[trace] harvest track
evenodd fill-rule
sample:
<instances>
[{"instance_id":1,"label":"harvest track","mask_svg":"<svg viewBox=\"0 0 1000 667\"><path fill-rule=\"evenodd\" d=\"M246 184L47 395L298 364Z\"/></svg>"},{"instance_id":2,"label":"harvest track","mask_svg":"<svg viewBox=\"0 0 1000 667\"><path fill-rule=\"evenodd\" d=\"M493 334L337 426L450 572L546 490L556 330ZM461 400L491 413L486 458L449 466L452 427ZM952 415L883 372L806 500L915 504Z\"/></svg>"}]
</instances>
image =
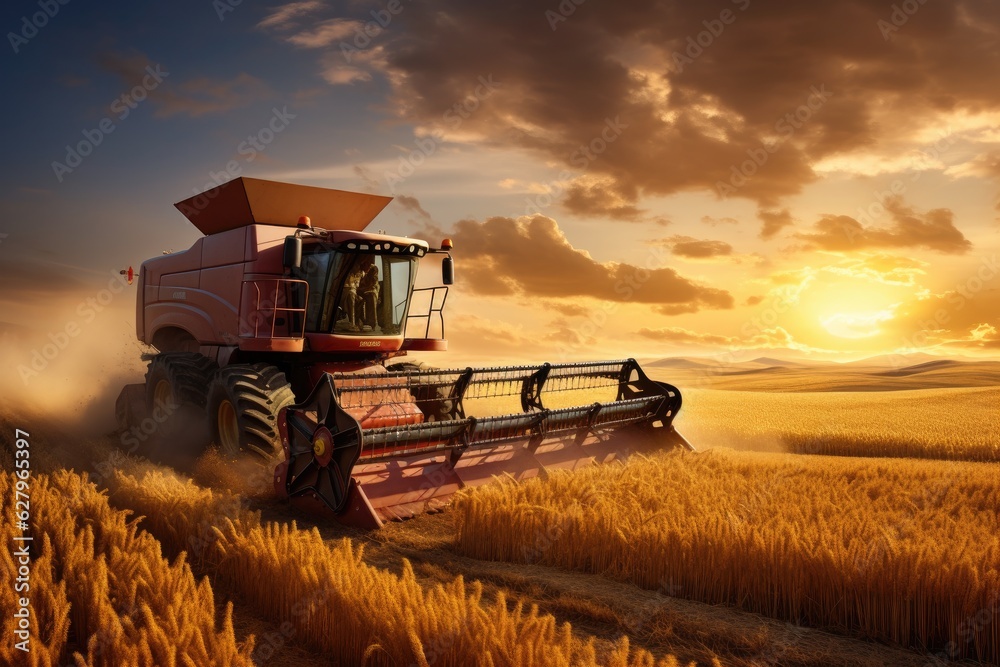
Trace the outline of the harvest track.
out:
<instances>
[{"instance_id":1,"label":"harvest track","mask_svg":"<svg viewBox=\"0 0 1000 667\"><path fill-rule=\"evenodd\" d=\"M368 565L401 575L410 561L415 579L425 590L452 582L457 575L482 583L482 602L488 606L503 598L538 605L541 613L553 615L558 623L572 622L574 641L595 637L598 660L607 660L617 640L627 634L633 648L646 649L657 657L673 654L683 663L694 661L709 666L716 657L722 665L925 665L929 659L924 655L857 638L807 629L731 608L665 596L605 577L543 566L492 562L460 555L455 544L455 514L452 510L391 526L377 534L365 534L325 521L315 522L266 497L244 496L249 508L260 512L262 521L287 526L296 521L301 532L315 527L331 548L347 537L355 544L364 544L363 561ZM261 605L232 582L216 576L212 580L220 620L227 600L232 602L235 640L241 646L248 634L256 635L258 665L322 665L335 664L325 652L287 635L287 627L261 611ZM4 418L4 439L14 426L36 425L32 434L34 473L67 467L94 472L95 462L106 462L118 440L110 437L78 444L54 427L43 433L44 419L27 416L13 421ZM240 486L237 476L219 478L209 456L194 467L193 474L200 484L221 488ZM165 556L173 562L178 550L146 521L140 524L162 540ZM213 572L212 566L193 562L196 578ZM128 505L121 495L112 493L112 505ZM0 451L2 468L10 469L6 451ZM45 453L60 451L58 458Z\"/></svg>"}]
</instances>

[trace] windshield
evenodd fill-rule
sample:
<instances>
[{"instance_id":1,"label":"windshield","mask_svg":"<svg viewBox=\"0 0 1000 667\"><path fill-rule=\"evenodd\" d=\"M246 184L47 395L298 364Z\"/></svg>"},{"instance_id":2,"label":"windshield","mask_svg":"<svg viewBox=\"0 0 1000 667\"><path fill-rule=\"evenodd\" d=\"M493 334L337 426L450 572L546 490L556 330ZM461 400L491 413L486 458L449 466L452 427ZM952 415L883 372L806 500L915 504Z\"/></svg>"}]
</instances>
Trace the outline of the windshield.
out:
<instances>
[{"instance_id":1,"label":"windshield","mask_svg":"<svg viewBox=\"0 0 1000 667\"><path fill-rule=\"evenodd\" d=\"M330 333L346 335L399 335L403 330L415 265L414 258L396 255L345 253L320 250L305 255L302 265L303 278L310 284L306 318L306 330L315 333Z\"/></svg>"}]
</instances>

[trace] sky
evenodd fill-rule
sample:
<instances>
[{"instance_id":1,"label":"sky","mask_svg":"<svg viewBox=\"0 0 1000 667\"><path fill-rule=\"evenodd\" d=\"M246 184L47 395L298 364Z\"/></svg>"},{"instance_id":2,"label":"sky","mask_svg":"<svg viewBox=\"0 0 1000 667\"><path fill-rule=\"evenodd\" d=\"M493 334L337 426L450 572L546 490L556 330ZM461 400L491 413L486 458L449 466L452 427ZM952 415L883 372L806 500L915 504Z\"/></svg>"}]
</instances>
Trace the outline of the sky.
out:
<instances>
[{"instance_id":1,"label":"sky","mask_svg":"<svg viewBox=\"0 0 1000 667\"><path fill-rule=\"evenodd\" d=\"M487 360L702 356L738 361L760 355L844 361L876 355L921 352L954 357L991 357L1000 352L1000 209L1000 8L990 0L837 1L519 0L499 3L409 0L263 2L232 0L162 3L14 1L0 9L6 41L2 72L4 151L0 197L0 274L5 363L17 368L45 346L66 340L90 357L112 348L134 357L134 292L115 281L118 270L190 245L199 234L171 204L234 177L248 176L395 196L371 228L428 239L453 238L458 278L449 303L447 332L455 358Z\"/></svg>"}]
</instances>

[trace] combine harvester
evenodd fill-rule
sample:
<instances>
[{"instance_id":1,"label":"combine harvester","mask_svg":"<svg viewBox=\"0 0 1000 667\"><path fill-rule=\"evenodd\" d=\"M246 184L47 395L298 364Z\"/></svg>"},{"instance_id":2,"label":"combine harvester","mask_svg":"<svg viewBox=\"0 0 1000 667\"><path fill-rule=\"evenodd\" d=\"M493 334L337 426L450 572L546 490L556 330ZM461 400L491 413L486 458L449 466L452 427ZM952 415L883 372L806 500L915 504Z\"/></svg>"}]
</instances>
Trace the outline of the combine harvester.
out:
<instances>
[{"instance_id":1,"label":"combine harvester","mask_svg":"<svg viewBox=\"0 0 1000 667\"><path fill-rule=\"evenodd\" d=\"M460 488L481 484L502 473L522 480L550 469L613 460L634 451L690 446L671 426L681 404L680 392L671 385L650 380L634 360L439 370L410 362L389 362L409 352L446 351L443 309L455 272L448 239L435 249L422 240L363 232L392 198L240 177L175 205L204 235L188 250L145 261L138 276L136 337L159 352L151 356L144 384L125 386L115 406L120 427L129 429L158 407L171 406L204 415L213 441L227 457L249 452L269 462L282 457L273 474L276 491L294 504L334 512L343 522L368 528L440 507ZM441 285L414 287L418 263L440 264ZM475 403L492 416L471 416L465 408ZM582 397L579 405L569 405L569 397Z\"/></svg>"}]
</instances>

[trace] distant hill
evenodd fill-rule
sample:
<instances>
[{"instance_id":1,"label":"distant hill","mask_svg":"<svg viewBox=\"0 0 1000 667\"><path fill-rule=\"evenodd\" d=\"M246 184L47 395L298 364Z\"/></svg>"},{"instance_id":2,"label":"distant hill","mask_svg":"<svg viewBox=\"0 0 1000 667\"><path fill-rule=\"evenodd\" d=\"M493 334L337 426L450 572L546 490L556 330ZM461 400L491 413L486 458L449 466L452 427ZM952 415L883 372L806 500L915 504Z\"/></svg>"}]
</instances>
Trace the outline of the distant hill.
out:
<instances>
[{"instance_id":1,"label":"distant hill","mask_svg":"<svg viewBox=\"0 0 1000 667\"><path fill-rule=\"evenodd\" d=\"M767 357L759 357L744 363L752 363L759 364L770 367L784 367L788 368L805 366L809 364L799 362Z\"/></svg>"},{"instance_id":2,"label":"distant hill","mask_svg":"<svg viewBox=\"0 0 1000 667\"><path fill-rule=\"evenodd\" d=\"M948 361L948 359L930 354L918 352L919 353L901 354L889 354L879 355L843 364L844 366L869 367L880 367L893 369L897 369L919 365L924 363L940 361Z\"/></svg>"},{"instance_id":3,"label":"distant hill","mask_svg":"<svg viewBox=\"0 0 1000 667\"><path fill-rule=\"evenodd\" d=\"M734 370L723 372L718 375L722 376L744 376L766 374L778 374L790 372L794 366L774 365L776 366L766 366L757 368Z\"/></svg>"},{"instance_id":4,"label":"distant hill","mask_svg":"<svg viewBox=\"0 0 1000 667\"><path fill-rule=\"evenodd\" d=\"M705 369L713 367L718 365L702 362L687 358L678 357L676 358L665 358L643 364L645 366L657 368L694 369Z\"/></svg>"},{"instance_id":5,"label":"distant hill","mask_svg":"<svg viewBox=\"0 0 1000 667\"><path fill-rule=\"evenodd\" d=\"M1000 366L1000 362L993 361L973 362L967 362L944 359L940 359L914 365L882 372L877 375L892 377L903 377L921 374L941 371L954 370L959 371L963 369L971 370L980 370L994 366Z\"/></svg>"}]
</instances>

